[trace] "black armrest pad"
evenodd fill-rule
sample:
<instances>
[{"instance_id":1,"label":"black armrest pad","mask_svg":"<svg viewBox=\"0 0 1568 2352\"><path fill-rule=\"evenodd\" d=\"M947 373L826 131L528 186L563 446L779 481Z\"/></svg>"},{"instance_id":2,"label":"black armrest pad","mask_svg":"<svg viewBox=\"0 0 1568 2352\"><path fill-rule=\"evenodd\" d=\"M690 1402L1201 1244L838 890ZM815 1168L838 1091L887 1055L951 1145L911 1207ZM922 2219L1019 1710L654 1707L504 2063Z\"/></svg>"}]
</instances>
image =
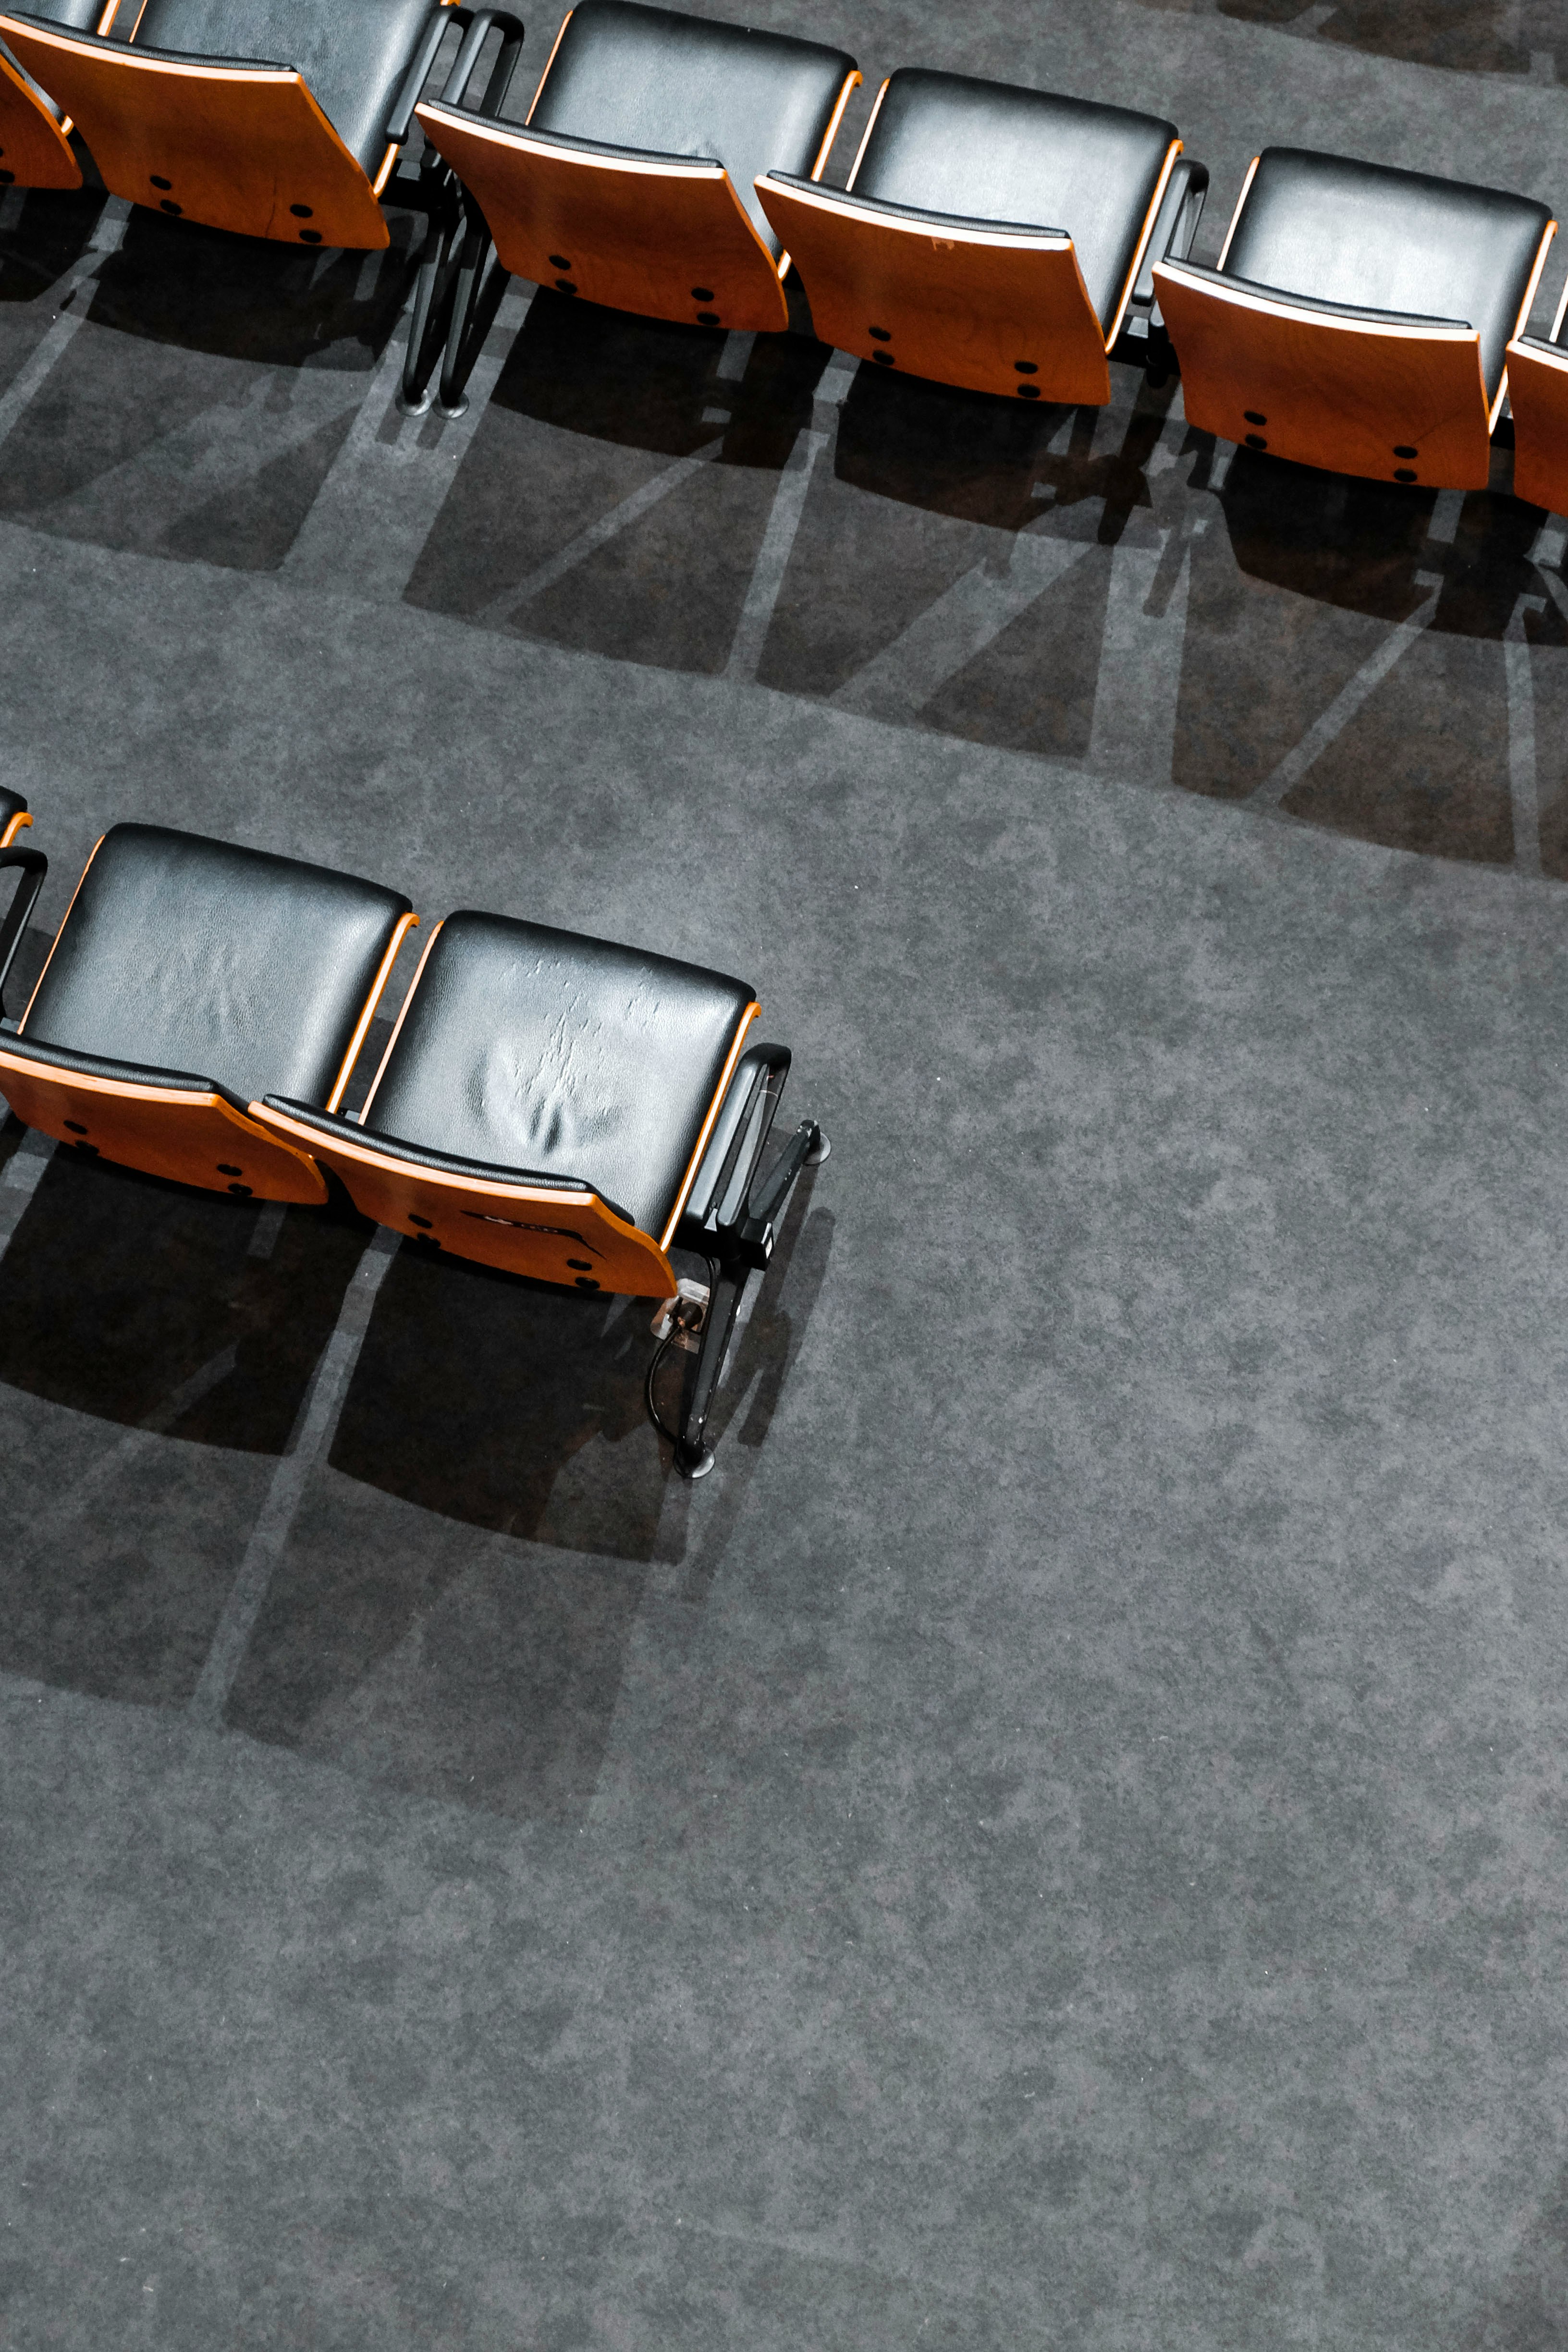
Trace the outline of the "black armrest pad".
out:
<instances>
[{"instance_id":1,"label":"black armrest pad","mask_svg":"<svg viewBox=\"0 0 1568 2352\"><path fill-rule=\"evenodd\" d=\"M487 1183L542 1187L600 1199L607 1209L627 1224L636 1224L629 1213L602 1194L590 1182L574 1177L481 1162L419 1146L364 1127L340 1115L325 1113L302 1102L268 1096L265 1104L321 1134L326 1139L371 1149L393 1160L428 1169L432 1173L455 1175Z\"/></svg>"},{"instance_id":2,"label":"black armrest pad","mask_svg":"<svg viewBox=\"0 0 1568 2352\"><path fill-rule=\"evenodd\" d=\"M44 1066L56 1067L68 1074L89 1076L174 1092L201 1092L217 1097L244 1115L249 1110L244 1099L205 1075L173 1071L82 1054L40 1039L8 1034L5 1040L5 1050Z\"/></svg>"}]
</instances>

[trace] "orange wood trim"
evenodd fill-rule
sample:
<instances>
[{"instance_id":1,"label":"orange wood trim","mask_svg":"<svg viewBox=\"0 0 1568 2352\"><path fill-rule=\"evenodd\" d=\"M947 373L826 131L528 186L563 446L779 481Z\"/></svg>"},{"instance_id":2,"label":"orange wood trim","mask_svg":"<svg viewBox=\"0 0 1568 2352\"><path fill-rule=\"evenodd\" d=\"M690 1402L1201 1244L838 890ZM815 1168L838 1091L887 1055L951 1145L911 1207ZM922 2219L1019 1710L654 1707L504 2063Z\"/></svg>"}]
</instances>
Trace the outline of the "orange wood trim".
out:
<instances>
[{"instance_id":1,"label":"orange wood trim","mask_svg":"<svg viewBox=\"0 0 1568 2352\"><path fill-rule=\"evenodd\" d=\"M1558 225L1554 218L1549 222L1543 233L1527 289L1518 314L1511 341L1523 335L1546 261L1548 251L1557 231ZM1505 357L1505 365L1500 374L1497 392L1491 403L1489 417L1489 430L1494 430L1509 388L1509 373Z\"/></svg>"},{"instance_id":2,"label":"orange wood trim","mask_svg":"<svg viewBox=\"0 0 1568 2352\"><path fill-rule=\"evenodd\" d=\"M110 31L121 0L107 0L94 28L98 36L104 37Z\"/></svg>"},{"instance_id":3,"label":"orange wood trim","mask_svg":"<svg viewBox=\"0 0 1568 2352\"><path fill-rule=\"evenodd\" d=\"M855 156L847 184L847 193L853 192L858 175L889 85L889 77L885 79L879 90Z\"/></svg>"},{"instance_id":4,"label":"orange wood trim","mask_svg":"<svg viewBox=\"0 0 1568 2352\"><path fill-rule=\"evenodd\" d=\"M1217 280L1167 262L1153 270L1160 305L1181 363L1187 423L1232 442L1248 441L1297 462L1386 482L1407 471L1426 487L1485 488L1489 469L1489 414L1477 331L1466 327L1378 322L1300 310L1230 281Z\"/></svg>"},{"instance_id":5,"label":"orange wood trim","mask_svg":"<svg viewBox=\"0 0 1568 2352\"><path fill-rule=\"evenodd\" d=\"M559 48L572 17L575 12L574 7L568 9L563 19L552 45L543 71L524 121L525 127L531 123Z\"/></svg>"},{"instance_id":6,"label":"orange wood trim","mask_svg":"<svg viewBox=\"0 0 1568 2352\"><path fill-rule=\"evenodd\" d=\"M34 817L28 811L23 810L16 813L6 825L4 833L0 835L0 849L10 847L20 831L32 825Z\"/></svg>"},{"instance_id":7,"label":"orange wood trim","mask_svg":"<svg viewBox=\"0 0 1568 2352\"><path fill-rule=\"evenodd\" d=\"M386 223L367 179L300 75L291 68L247 68L152 58L125 44L104 45L0 13L0 32L21 61L81 127L108 190L130 203L176 204L186 217L231 231L313 246L381 250L390 242Z\"/></svg>"},{"instance_id":8,"label":"orange wood trim","mask_svg":"<svg viewBox=\"0 0 1568 2352\"><path fill-rule=\"evenodd\" d=\"M374 195L379 200L392 173L399 150L395 142L388 147L374 179L371 184ZM441 0L441 5L459 5L459 0Z\"/></svg>"},{"instance_id":9,"label":"orange wood trim","mask_svg":"<svg viewBox=\"0 0 1568 2352\"><path fill-rule=\"evenodd\" d=\"M310 1158L263 1129L216 1094L204 1090L159 1088L49 1067L11 1055L0 1038L0 1090L25 1123L69 1148L84 1140L96 1146L97 1157L213 1192L227 1192L236 1180L231 1169L247 1178L247 1197L320 1204L326 1199L326 1187Z\"/></svg>"},{"instance_id":10,"label":"orange wood trim","mask_svg":"<svg viewBox=\"0 0 1568 2352\"><path fill-rule=\"evenodd\" d=\"M403 1026L444 923L444 919L437 922L425 946L394 1025L392 1034L360 1113L361 1123L367 1117L397 1043Z\"/></svg>"},{"instance_id":11,"label":"orange wood trim","mask_svg":"<svg viewBox=\"0 0 1568 2352\"><path fill-rule=\"evenodd\" d=\"M7 179L25 188L73 189L81 186L81 171L68 142L69 121L58 123L16 68L0 58L0 146Z\"/></svg>"},{"instance_id":12,"label":"orange wood trim","mask_svg":"<svg viewBox=\"0 0 1568 2352\"><path fill-rule=\"evenodd\" d=\"M400 919L362 1010L342 1066L325 1108L330 1113L336 1111L377 1005L387 983L394 962L408 929L418 925L418 916L411 912Z\"/></svg>"},{"instance_id":13,"label":"orange wood trim","mask_svg":"<svg viewBox=\"0 0 1568 2352\"><path fill-rule=\"evenodd\" d=\"M1516 442L1513 486L1514 497L1558 514L1568 515L1568 352L1548 351L1515 340L1509 347L1510 377Z\"/></svg>"},{"instance_id":14,"label":"orange wood trim","mask_svg":"<svg viewBox=\"0 0 1568 2352\"><path fill-rule=\"evenodd\" d=\"M698 1142L680 1186L669 1217L659 1242L660 1250L668 1250L736 1066L748 1032L760 1013L760 1004L753 1000L743 1015L699 1137Z\"/></svg>"},{"instance_id":15,"label":"orange wood trim","mask_svg":"<svg viewBox=\"0 0 1568 2352\"><path fill-rule=\"evenodd\" d=\"M1147 212L1132 261L1111 324L1104 338L1106 352L1110 352L1120 332L1128 305L1176 161L1183 152L1183 142L1178 139L1170 145L1154 194Z\"/></svg>"},{"instance_id":16,"label":"orange wood trim","mask_svg":"<svg viewBox=\"0 0 1568 2352\"><path fill-rule=\"evenodd\" d=\"M1568 279L1565 279L1563 289L1554 315L1551 331L1550 340L1555 343L1561 335L1564 319L1568 314Z\"/></svg>"},{"instance_id":17,"label":"orange wood trim","mask_svg":"<svg viewBox=\"0 0 1568 2352\"><path fill-rule=\"evenodd\" d=\"M808 175L813 182L819 181L836 139L847 101L853 90L862 83L863 77L858 69L852 69L845 80L814 164Z\"/></svg>"},{"instance_id":18,"label":"orange wood trim","mask_svg":"<svg viewBox=\"0 0 1568 2352\"><path fill-rule=\"evenodd\" d=\"M1261 155L1255 155L1249 165L1229 222L1216 267L1220 271L1224 270L1230 247L1247 197L1261 160Z\"/></svg>"},{"instance_id":19,"label":"orange wood trim","mask_svg":"<svg viewBox=\"0 0 1568 2352\"><path fill-rule=\"evenodd\" d=\"M128 37L130 41L134 42L140 30L140 26L147 4L147 0L140 0L135 19Z\"/></svg>"},{"instance_id":20,"label":"orange wood trim","mask_svg":"<svg viewBox=\"0 0 1568 2352\"><path fill-rule=\"evenodd\" d=\"M550 256L569 256L573 283L585 299L634 312L690 323L700 310L731 331L782 331L789 319L774 261L721 163L692 159L597 155L546 145L539 135L432 102L416 110L425 133L479 203L504 270L548 287L560 274ZM698 304L692 285L711 289L710 299Z\"/></svg>"},{"instance_id":21,"label":"orange wood trim","mask_svg":"<svg viewBox=\"0 0 1568 2352\"><path fill-rule=\"evenodd\" d=\"M1016 398L1022 383L1054 403L1104 405L1111 396L1104 334L1088 295L1068 235L918 221L872 214L844 191L787 186L759 177L757 194L776 231L796 257L819 337L857 358L890 360L903 373Z\"/></svg>"},{"instance_id":22,"label":"orange wood trim","mask_svg":"<svg viewBox=\"0 0 1568 2352\"><path fill-rule=\"evenodd\" d=\"M47 975L52 958L63 937L77 898L106 835L100 835L95 844L74 889L64 917L53 940L26 1009L16 1026L16 1034L23 1034L34 1003Z\"/></svg>"},{"instance_id":23,"label":"orange wood trim","mask_svg":"<svg viewBox=\"0 0 1568 2352\"><path fill-rule=\"evenodd\" d=\"M452 1255L572 1288L585 1273L593 1288L610 1294L668 1297L675 1276L663 1250L648 1234L616 1215L597 1194L564 1192L544 1181L525 1184L422 1168L379 1152L374 1137L327 1138L265 1103L250 1107L258 1123L305 1150L340 1176L360 1210L392 1230L433 1239Z\"/></svg>"}]
</instances>

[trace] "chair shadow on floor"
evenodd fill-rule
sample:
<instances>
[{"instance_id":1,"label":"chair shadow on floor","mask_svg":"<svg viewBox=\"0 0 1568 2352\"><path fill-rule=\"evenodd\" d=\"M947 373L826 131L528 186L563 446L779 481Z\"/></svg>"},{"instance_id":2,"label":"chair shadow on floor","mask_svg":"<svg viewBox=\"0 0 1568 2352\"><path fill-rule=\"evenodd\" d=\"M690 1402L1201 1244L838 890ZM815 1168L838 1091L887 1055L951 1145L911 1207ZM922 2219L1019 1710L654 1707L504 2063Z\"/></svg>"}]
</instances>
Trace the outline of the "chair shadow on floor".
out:
<instances>
[{"instance_id":1,"label":"chair shadow on floor","mask_svg":"<svg viewBox=\"0 0 1568 2352\"><path fill-rule=\"evenodd\" d=\"M279 1210L185 1189L57 1151L39 1179L0 1264L0 1394L7 1392L7 1444L0 1461L0 1667L33 1679L137 1704L176 1706L190 1697L218 1623L255 1515L295 1423L364 1242L363 1231L320 1213ZM22 1143L14 1121L3 1138L6 1160Z\"/></svg>"},{"instance_id":2,"label":"chair shadow on floor","mask_svg":"<svg viewBox=\"0 0 1568 2352\"><path fill-rule=\"evenodd\" d=\"M679 1597L700 1604L745 1507L751 1482L825 1273L832 1226L802 1181L755 1308L735 1346L713 1423L722 1446L719 1473L698 1490L679 1480L644 1414L644 1380L653 1351L650 1301L590 1299L404 1249L387 1272L331 1448L329 1475L314 1479L257 1623L226 1713L232 1728L400 1788L532 1820L576 1821L594 1793L650 1574L696 1550Z\"/></svg>"}]
</instances>

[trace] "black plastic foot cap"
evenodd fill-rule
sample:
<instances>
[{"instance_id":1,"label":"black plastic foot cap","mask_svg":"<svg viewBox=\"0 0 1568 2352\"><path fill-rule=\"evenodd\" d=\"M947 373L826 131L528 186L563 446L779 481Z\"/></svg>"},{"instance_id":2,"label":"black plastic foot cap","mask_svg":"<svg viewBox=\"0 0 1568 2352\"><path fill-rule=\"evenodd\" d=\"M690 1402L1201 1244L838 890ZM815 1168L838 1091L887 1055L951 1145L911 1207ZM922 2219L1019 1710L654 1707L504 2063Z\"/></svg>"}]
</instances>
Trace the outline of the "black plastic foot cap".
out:
<instances>
[{"instance_id":1,"label":"black plastic foot cap","mask_svg":"<svg viewBox=\"0 0 1568 2352\"><path fill-rule=\"evenodd\" d=\"M433 394L427 389L413 397L400 388L395 397L395 404L399 414L408 417L419 417L429 414L433 405Z\"/></svg>"},{"instance_id":2,"label":"black plastic foot cap","mask_svg":"<svg viewBox=\"0 0 1568 2352\"><path fill-rule=\"evenodd\" d=\"M715 1465L716 1454L713 1449L704 1444L693 1454L689 1454L685 1447L677 1446L674 1465L681 1475L689 1481L695 1482L708 1475Z\"/></svg>"},{"instance_id":3,"label":"black plastic foot cap","mask_svg":"<svg viewBox=\"0 0 1568 2352\"><path fill-rule=\"evenodd\" d=\"M449 405L440 402L436 403L437 412L445 420L457 421L468 414L470 404L467 394L458 394L457 401Z\"/></svg>"},{"instance_id":4,"label":"black plastic foot cap","mask_svg":"<svg viewBox=\"0 0 1568 2352\"><path fill-rule=\"evenodd\" d=\"M813 1167L820 1166L827 1160L831 1154L831 1143L826 1133L818 1128L815 1142L806 1153L805 1164Z\"/></svg>"}]
</instances>

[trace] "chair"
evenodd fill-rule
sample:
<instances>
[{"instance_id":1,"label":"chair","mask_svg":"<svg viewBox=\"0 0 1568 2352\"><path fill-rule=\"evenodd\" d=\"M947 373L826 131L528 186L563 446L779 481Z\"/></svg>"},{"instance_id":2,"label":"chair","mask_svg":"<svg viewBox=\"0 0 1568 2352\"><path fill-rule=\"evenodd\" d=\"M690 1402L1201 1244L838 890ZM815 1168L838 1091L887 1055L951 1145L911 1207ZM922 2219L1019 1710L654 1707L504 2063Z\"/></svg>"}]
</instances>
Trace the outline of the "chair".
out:
<instances>
[{"instance_id":1,"label":"chair","mask_svg":"<svg viewBox=\"0 0 1568 2352\"><path fill-rule=\"evenodd\" d=\"M1142 346L1126 354L1149 357L1150 257L1189 249L1208 182L1205 167L1181 159L1181 141L1171 122L1082 100L921 69L901 69L883 84L846 191L826 189L776 168L757 182L758 199L799 270L818 336L862 360L959 386L1029 400L1104 405L1111 396L1107 357L1134 313Z\"/></svg>"},{"instance_id":2,"label":"chair","mask_svg":"<svg viewBox=\"0 0 1568 2352\"><path fill-rule=\"evenodd\" d=\"M321 1203L328 1191L313 1160L265 1131L247 1107L272 1088L335 1109L413 913L406 898L316 866L153 825L118 824L96 845L16 1033L0 1033L0 1091L23 1121L81 1153L237 1197Z\"/></svg>"},{"instance_id":3,"label":"chair","mask_svg":"<svg viewBox=\"0 0 1568 2352\"><path fill-rule=\"evenodd\" d=\"M789 261L755 193L755 178L774 166L815 179L823 169L846 102L860 78L852 58L834 47L618 0L581 0L563 22L531 106L521 122L486 100L477 111L464 108L456 74L443 99L415 110L427 139L457 173L477 206L440 398L455 414L477 346L468 349L485 246L493 239L499 276L519 275L565 294L658 318L731 330L783 331L789 319L781 280Z\"/></svg>"},{"instance_id":4,"label":"chair","mask_svg":"<svg viewBox=\"0 0 1568 2352\"><path fill-rule=\"evenodd\" d=\"M1568 515L1568 350L1562 341L1568 313L1568 289L1566 285L1547 340L1520 334L1508 345L1509 394L1515 436L1514 494L1520 499L1556 513Z\"/></svg>"},{"instance_id":5,"label":"chair","mask_svg":"<svg viewBox=\"0 0 1568 2352\"><path fill-rule=\"evenodd\" d=\"M449 27L466 29L454 76L466 89L491 28L503 35L485 102L500 104L522 42L522 25L507 12L455 5L448 0L143 0L132 44L106 37L114 0L95 31L14 10L0 12L0 38L71 112L110 193L213 227L308 247L383 250L389 243L383 194L426 213L428 226L404 376L404 400L418 406L435 359L462 208L456 183L431 155L416 175L392 181L396 157L411 130L415 105Z\"/></svg>"},{"instance_id":6,"label":"chair","mask_svg":"<svg viewBox=\"0 0 1568 2352\"><path fill-rule=\"evenodd\" d=\"M1169 259L1152 270L1160 307L1180 363L1188 423L1217 436L1331 471L1431 487L1485 488L1491 437L1508 386L1508 346L1528 315L1556 224L1543 205L1510 194L1346 159L1281 147L1264 151L1250 168L1215 269Z\"/></svg>"},{"instance_id":7,"label":"chair","mask_svg":"<svg viewBox=\"0 0 1568 2352\"><path fill-rule=\"evenodd\" d=\"M33 824L25 798L0 787L0 869L14 869L23 876L0 929L0 1020L5 1020L4 988L47 869L47 856L36 849L15 846L19 834Z\"/></svg>"},{"instance_id":8,"label":"chair","mask_svg":"<svg viewBox=\"0 0 1568 2352\"><path fill-rule=\"evenodd\" d=\"M72 124L53 100L25 71L0 43L0 185L16 184L26 188L73 189L81 186L81 169L68 140ZM55 25L86 32L106 34L117 12L117 0L57 0L57 5L44 12Z\"/></svg>"},{"instance_id":9,"label":"chair","mask_svg":"<svg viewBox=\"0 0 1568 2352\"><path fill-rule=\"evenodd\" d=\"M449 916L429 941L359 1122L275 1092L250 1111L285 1147L310 1155L337 1174L361 1212L426 1247L579 1291L674 1299L679 1285L668 1252L690 1249L710 1261L714 1279L698 1363L674 1440L679 1468L698 1476L711 1464L703 1436L709 1406L746 1280L766 1265L786 1198L804 1163L827 1156L819 1129L804 1121L773 1173L759 1183L758 1168L791 1059L786 1049L747 1042L759 1008L749 986L710 971L526 921L467 911Z\"/></svg>"}]
</instances>

